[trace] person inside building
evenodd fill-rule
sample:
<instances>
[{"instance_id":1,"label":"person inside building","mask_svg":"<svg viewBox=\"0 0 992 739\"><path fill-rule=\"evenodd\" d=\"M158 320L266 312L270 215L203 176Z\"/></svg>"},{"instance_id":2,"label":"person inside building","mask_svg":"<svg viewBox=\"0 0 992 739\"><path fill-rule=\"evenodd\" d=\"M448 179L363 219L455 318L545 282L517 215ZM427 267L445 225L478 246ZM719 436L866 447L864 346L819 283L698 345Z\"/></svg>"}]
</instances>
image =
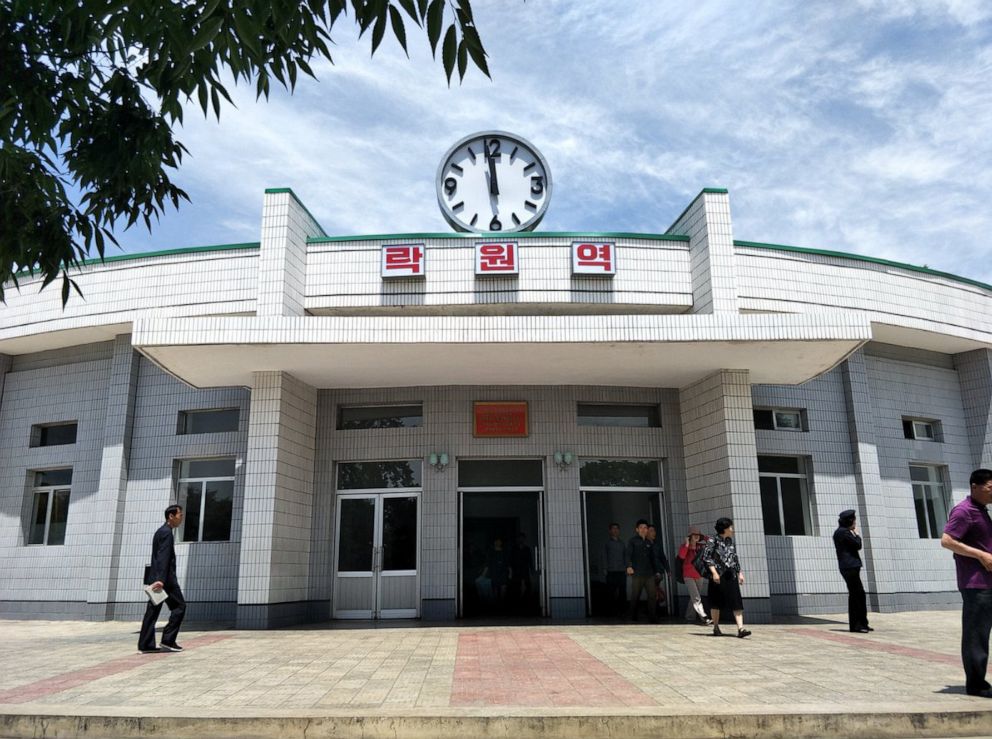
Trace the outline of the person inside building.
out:
<instances>
[{"instance_id":1,"label":"person inside building","mask_svg":"<svg viewBox=\"0 0 992 739\"><path fill-rule=\"evenodd\" d=\"M685 614L686 621L696 621L705 625L712 625L713 621L706 613L702 603L701 586L704 578L695 568L693 564L700 547L705 546L708 540L702 533L698 526L690 526L688 534L686 538L679 549L678 556L682 561L682 574L689 596Z\"/></svg>"},{"instance_id":2,"label":"person inside building","mask_svg":"<svg viewBox=\"0 0 992 739\"><path fill-rule=\"evenodd\" d=\"M604 546L604 555L606 575L607 595L607 613L612 616L621 616L627 609L626 597L627 581L625 551L627 546L621 539L621 531L619 523L613 522L608 526L609 537Z\"/></svg>"},{"instance_id":3,"label":"person inside building","mask_svg":"<svg viewBox=\"0 0 992 739\"><path fill-rule=\"evenodd\" d=\"M510 560L510 570L509 589L511 598L516 610L523 612L530 606L532 585L531 584L531 574L533 567L532 554L525 532L520 532L517 537L517 543L511 553Z\"/></svg>"},{"instance_id":4,"label":"person inside building","mask_svg":"<svg viewBox=\"0 0 992 739\"><path fill-rule=\"evenodd\" d=\"M986 677L989 654L989 640L992 629L992 522L987 507L992 501L992 470L982 468L973 471L970 477L970 495L952 509L942 535L941 545L954 553L958 586L963 602L962 617L961 655L966 678L966 691L968 695L992 698L992 687Z\"/></svg>"},{"instance_id":5,"label":"person inside building","mask_svg":"<svg viewBox=\"0 0 992 739\"><path fill-rule=\"evenodd\" d=\"M750 636L752 632L744 627L743 616L743 603L740 587L745 581L733 538L734 524L730 518L722 517L715 522L716 537L707 545L702 559L710 571L711 579L709 594L714 637L722 635L719 623L722 608L732 610L737 627L737 636L741 638Z\"/></svg>"},{"instance_id":6,"label":"person inside building","mask_svg":"<svg viewBox=\"0 0 992 739\"><path fill-rule=\"evenodd\" d=\"M498 537L493 540L493 546L490 550L487 557L487 564L481 576L490 578L492 596L498 609L504 608L506 604L506 599L511 568L509 554L504 548L502 539Z\"/></svg>"},{"instance_id":7,"label":"person inside building","mask_svg":"<svg viewBox=\"0 0 992 739\"><path fill-rule=\"evenodd\" d=\"M868 625L866 594L861 579L862 560L860 554L862 547L862 539L856 525L856 512L852 509L840 512L838 520L838 527L833 535L840 573L845 581L849 593L848 604L849 628L850 632L867 633L874 630Z\"/></svg>"},{"instance_id":8,"label":"person inside building","mask_svg":"<svg viewBox=\"0 0 992 739\"><path fill-rule=\"evenodd\" d=\"M658 534L656 525L652 523L648 523L648 539L651 543L655 560L655 573L656 601L659 607L663 607L667 601L667 593L664 585L662 581L664 576L670 572L670 566L666 556L664 553L662 544L658 540Z\"/></svg>"},{"instance_id":9,"label":"person inside building","mask_svg":"<svg viewBox=\"0 0 992 739\"><path fill-rule=\"evenodd\" d=\"M646 593L646 601L649 618L653 623L656 619L656 589L655 585L656 561L652 544L648 538L648 522L644 519L639 519L635 526L635 535L628 541L625 552L626 572L631 578L631 587L628 617L636 622L641 592Z\"/></svg>"}]
</instances>

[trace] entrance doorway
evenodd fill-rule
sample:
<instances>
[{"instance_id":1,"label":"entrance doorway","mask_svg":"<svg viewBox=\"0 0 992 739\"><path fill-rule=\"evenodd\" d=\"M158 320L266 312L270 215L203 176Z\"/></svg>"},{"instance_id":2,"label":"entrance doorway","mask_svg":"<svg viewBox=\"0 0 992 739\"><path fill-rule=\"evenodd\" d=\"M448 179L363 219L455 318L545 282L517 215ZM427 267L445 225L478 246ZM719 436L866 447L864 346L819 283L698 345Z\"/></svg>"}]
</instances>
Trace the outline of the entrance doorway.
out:
<instances>
[{"instance_id":1,"label":"entrance doorway","mask_svg":"<svg viewBox=\"0 0 992 739\"><path fill-rule=\"evenodd\" d=\"M589 615L609 617L621 615L629 603L629 579L624 576L624 587L619 601L608 583L606 550L609 537L609 523L618 523L620 527L620 540L625 544L635 534L634 527L636 521L642 518L656 525L658 532L657 544L672 565L674 555L669 550L662 514L662 494L657 491L583 490L583 517L585 529L585 547L587 582L587 611ZM674 595L667 580L663 578L662 585L669 596ZM668 605L659 607L659 613L664 613Z\"/></svg>"},{"instance_id":2,"label":"entrance doorway","mask_svg":"<svg viewBox=\"0 0 992 739\"><path fill-rule=\"evenodd\" d=\"M337 500L337 526L336 569L333 617L342 619L413 618L419 616L419 494L406 492L372 493L339 493Z\"/></svg>"},{"instance_id":3,"label":"entrance doorway","mask_svg":"<svg viewBox=\"0 0 992 739\"><path fill-rule=\"evenodd\" d=\"M535 617L544 615L544 562L541 491L474 490L460 492L461 513L460 562L460 615L469 618Z\"/></svg>"}]
</instances>

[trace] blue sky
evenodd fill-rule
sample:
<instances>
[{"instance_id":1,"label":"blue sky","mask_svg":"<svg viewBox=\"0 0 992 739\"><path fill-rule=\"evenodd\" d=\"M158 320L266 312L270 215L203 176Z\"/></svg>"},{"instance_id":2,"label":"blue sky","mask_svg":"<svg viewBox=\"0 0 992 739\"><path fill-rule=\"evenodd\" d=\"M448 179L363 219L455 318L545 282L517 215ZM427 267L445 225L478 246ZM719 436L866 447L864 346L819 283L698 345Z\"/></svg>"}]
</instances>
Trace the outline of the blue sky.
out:
<instances>
[{"instance_id":1,"label":"blue sky","mask_svg":"<svg viewBox=\"0 0 992 739\"><path fill-rule=\"evenodd\" d=\"M291 187L332 235L450 230L437 207L433 181L439 160L453 141L475 131L500 128L526 137L545 153L556 188L541 230L663 232L703 186L729 188L735 239L855 252L929 267L992 283L988 235L992 229L992 4L983 0L857 0L830 2L692 2L560 0L474 0L475 17L490 56L492 82L473 69L464 83L448 87L440 64L432 61L426 39L410 30L410 60L389 36L373 59L347 18L335 29L335 65L317 64L318 81L302 80L293 96L281 92L260 103L246 86L233 91L239 109L225 108L219 124L191 105L179 137L191 151L175 180L194 200L164 217L151 235L139 228L119 234L125 252L258 240L262 194L266 187Z\"/></svg>"}]
</instances>

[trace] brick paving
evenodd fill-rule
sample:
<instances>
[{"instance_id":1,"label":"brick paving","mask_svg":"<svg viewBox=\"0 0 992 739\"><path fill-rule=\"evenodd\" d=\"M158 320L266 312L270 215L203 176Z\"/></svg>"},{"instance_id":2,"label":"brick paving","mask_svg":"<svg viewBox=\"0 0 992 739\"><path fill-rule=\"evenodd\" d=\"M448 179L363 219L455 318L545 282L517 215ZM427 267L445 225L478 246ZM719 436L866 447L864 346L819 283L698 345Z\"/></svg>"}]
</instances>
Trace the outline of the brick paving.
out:
<instances>
[{"instance_id":1,"label":"brick paving","mask_svg":"<svg viewBox=\"0 0 992 739\"><path fill-rule=\"evenodd\" d=\"M800 712L834 711L841 705L848 711L972 710L992 712L992 700L965 696L958 652L960 614L948 611L872 615L873 634L849 634L843 614L781 625L755 626L752 638L712 637L708 629L685 624L601 624L514 626L327 625L270 631L184 629L180 640L187 650L180 654L137 655L135 650L137 623L0 621L4 644L0 682L0 711L111 712L132 715L170 705L182 706L185 715L310 715L346 711L369 715L418 715L465 712L571 714L729 713L767 711Z\"/></svg>"}]
</instances>

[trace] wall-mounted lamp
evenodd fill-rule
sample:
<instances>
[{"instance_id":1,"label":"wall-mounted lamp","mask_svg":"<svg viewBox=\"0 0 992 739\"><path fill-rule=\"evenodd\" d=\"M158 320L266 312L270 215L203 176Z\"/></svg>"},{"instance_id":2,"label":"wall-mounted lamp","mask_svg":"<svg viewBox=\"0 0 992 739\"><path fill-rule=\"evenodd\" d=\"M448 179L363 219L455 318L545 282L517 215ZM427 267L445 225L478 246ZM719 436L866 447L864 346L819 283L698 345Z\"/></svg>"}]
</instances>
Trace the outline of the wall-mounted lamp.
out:
<instances>
[{"instance_id":1,"label":"wall-mounted lamp","mask_svg":"<svg viewBox=\"0 0 992 739\"><path fill-rule=\"evenodd\" d=\"M439 472L443 471L449 462L449 457L447 453L441 452L436 453L432 452L428 458L429 465Z\"/></svg>"},{"instance_id":2,"label":"wall-mounted lamp","mask_svg":"<svg viewBox=\"0 0 992 739\"><path fill-rule=\"evenodd\" d=\"M566 451L565 452L557 451L553 455L553 460L560 470L563 471L574 461L574 456L572 452Z\"/></svg>"}]
</instances>

